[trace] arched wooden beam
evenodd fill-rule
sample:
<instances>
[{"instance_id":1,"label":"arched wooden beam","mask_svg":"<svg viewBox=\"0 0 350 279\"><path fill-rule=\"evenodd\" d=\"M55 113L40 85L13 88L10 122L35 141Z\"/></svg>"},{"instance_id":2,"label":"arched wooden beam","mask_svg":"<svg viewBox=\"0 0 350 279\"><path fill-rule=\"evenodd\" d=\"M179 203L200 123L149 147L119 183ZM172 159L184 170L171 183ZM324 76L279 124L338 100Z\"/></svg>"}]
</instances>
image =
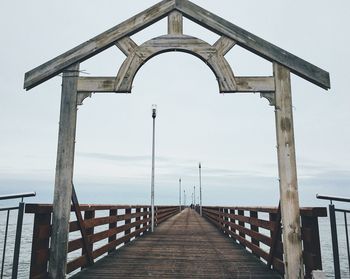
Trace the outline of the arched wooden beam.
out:
<instances>
[{"instance_id":1,"label":"arched wooden beam","mask_svg":"<svg viewBox=\"0 0 350 279\"><path fill-rule=\"evenodd\" d=\"M213 46L197 38L179 34L181 35L165 35L150 40L139 46L135 47L134 51L130 52L127 58L124 62L119 70L115 83L115 92L124 93L130 93L132 88L133 81L138 71L142 66L146 62L153 57L162 53L174 51L179 51L191 54L199 58L208 65L216 76L219 86L219 91L222 93L236 92L237 88L233 72L230 66L224 57L225 51L218 47L222 44L216 44ZM231 41L233 46L235 42Z\"/></svg>"}]
</instances>

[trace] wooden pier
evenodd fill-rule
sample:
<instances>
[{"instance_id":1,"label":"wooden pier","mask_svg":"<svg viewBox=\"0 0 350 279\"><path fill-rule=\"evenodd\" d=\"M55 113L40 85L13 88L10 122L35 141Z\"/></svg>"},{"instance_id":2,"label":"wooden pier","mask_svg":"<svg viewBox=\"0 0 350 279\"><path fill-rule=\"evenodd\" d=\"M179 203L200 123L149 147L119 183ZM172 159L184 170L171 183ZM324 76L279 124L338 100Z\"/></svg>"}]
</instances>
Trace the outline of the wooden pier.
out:
<instances>
[{"instance_id":1,"label":"wooden pier","mask_svg":"<svg viewBox=\"0 0 350 279\"><path fill-rule=\"evenodd\" d=\"M188 208L160 225L154 233L147 234L143 237L126 245L98 262L93 266L82 271L72 278L78 279L83 278L272 278L283 278L277 272L270 270L255 256L249 253L241 246L222 234L217 228L193 210Z\"/></svg>"},{"instance_id":2,"label":"wooden pier","mask_svg":"<svg viewBox=\"0 0 350 279\"><path fill-rule=\"evenodd\" d=\"M270 106L274 106L280 194L280 209L275 227L269 223L259 222L254 215L246 219L241 210L232 214L230 209L209 209L206 216L220 227L225 233L253 251L259 257L283 273L287 279L291 279L308 277L312 269L320 267L319 244L313 245L315 241L310 233L315 227L314 219L303 221L299 204L299 198L294 135L291 72L324 89L330 89L330 77L328 72L294 55L187 0L164 0L142 12L35 68L25 73L24 88L29 90L57 75L62 73L61 102L56 171L53 205L50 212L44 212L42 216L37 216L37 226L52 226L52 234L35 231L38 235L46 237L41 243L34 239L32 240L43 253L32 259L36 274L49 274L51 278L63 278L72 271L85 266L91 266L97 257L138 236L149 230L148 209L138 207L136 212L131 213L131 208L126 208L122 216L114 215L116 208L111 208L110 217L96 221L87 220L83 222L73 187L74 175L75 142L77 122L77 109L86 99L96 93L131 93L133 81L138 71L148 60L163 53L177 51L188 53L202 60L213 72L217 80L219 93L258 93L269 101ZM265 76L236 76L225 56L231 49L240 47L271 62L272 74ZM116 46L126 57L116 76L103 77L99 76L81 76L80 64L107 49ZM167 18L167 33L138 44L131 37L164 18ZM218 40L213 44L204 41L200 38L184 33L184 17L219 36ZM93 229L100 221L111 226L110 230L93 236ZM82 240L72 242L69 238L69 232L80 229L83 236ZM68 253L81 248L85 254L69 263ZM107 245L92 252L91 245L107 237L110 241ZM275 235L268 238L260 235L256 228L260 224ZM78 220L75 224L70 223L71 201L72 196ZM250 219L255 220L250 231L251 245L244 236L248 233L243 223L249 223ZM269 246L272 253L263 252L258 245L261 242ZM94 219L93 210L87 209L87 218ZM124 228L117 228L116 222L123 218ZM116 235L121 232L125 233L125 238L116 240ZM132 218L138 218L133 227L130 223ZM162 216L172 209L163 209ZM302 226L306 226L306 230L302 231ZM136 230L130 235L130 229ZM232 218L238 223L231 223ZM50 249L47 247L50 239ZM280 218L283 224L281 229Z\"/></svg>"},{"instance_id":3,"label":"wooden pier","mask_svg":"<svg viewBox=\"0 0 350 279\"><path fill-rule=\"evenodd\" d=\"M280 212L277 207L235 207L203 206L203 217L198 214L199 208L194 209L186 208L180 212L179 206L155 206L155 232L151 233L151 211L149 205L80 205L82 220L72 219L69 224L68 260L66 264L67 276L76 273L74 278L143 278L148 277L171 278L280 278L285 274ZM49 253L50 249L49 245L52 234L52 224L53 204L27 204L25 211L29 214L34 214L34 220L30 278L48 278ZM302 238L305 277L310 279L312 270L322 270L321 254L318 223L318 218L327 215L326 208L301 208ZM81 227L85 227L85 234L81 233ZM76 210L72 205L71 214Z\"/></svg>"}]
</instances>

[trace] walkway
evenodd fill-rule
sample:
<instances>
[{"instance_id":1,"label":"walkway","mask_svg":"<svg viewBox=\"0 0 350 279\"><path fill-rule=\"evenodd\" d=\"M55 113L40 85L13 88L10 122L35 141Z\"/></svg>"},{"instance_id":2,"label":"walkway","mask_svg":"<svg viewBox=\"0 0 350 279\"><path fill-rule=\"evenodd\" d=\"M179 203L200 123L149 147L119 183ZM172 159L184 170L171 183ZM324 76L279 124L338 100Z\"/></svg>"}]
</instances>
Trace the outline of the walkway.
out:
<instances>
[{"instance_id":1,"label":"walkway","mask_svg":"<svg viewBox=\"0 0 350 279\"><path fill-rule=\"evenodd\" d=\"M191 209L187 209L159 226L153 234L148 234L124 246L115 253L108 256L99 261L93 266L80 272L73 279L84 278L166 278L257 278L282 278L277 274L271 271L259 260L229 238L224 236L218 229Z\"/></svg>"}]
</instances>

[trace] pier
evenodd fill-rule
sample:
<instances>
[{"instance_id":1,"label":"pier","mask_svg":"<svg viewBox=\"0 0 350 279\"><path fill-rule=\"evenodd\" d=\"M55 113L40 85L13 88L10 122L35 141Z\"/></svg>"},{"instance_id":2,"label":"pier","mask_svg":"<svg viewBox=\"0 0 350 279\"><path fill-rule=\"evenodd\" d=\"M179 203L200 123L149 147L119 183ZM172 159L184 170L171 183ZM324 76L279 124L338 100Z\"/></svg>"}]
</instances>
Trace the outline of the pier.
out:
<instances>
[{"instance_id":1,"label":"pier","mask_svg":"<svg viewBox=\"0 0 350 279\"><path fill-rule=\"evenodd\" d=\"M151 215L150 206L102 205L80 205L84 217L82 226L77 220L71 220L69 227L67 274L73 274L82 269L74 278L240 278L282 278L284 273L283 250L279 209L275 207L203 207L203 216L200 216L198 206L194 209L187 207L180 212L179 206L155 206L155 232L151 233ZM52 205L38 204L26 204L26 214L34 214L34 225L31 262L30 278L48 278L49 246L52 230ZM301 208L304 267L306 278L311 278L311 271L322 269L318 219L327 215L326 208ZM80 232L79 226L86 229L86 239ZM72 215L76 211L71 207Z\"/></svg>"},{"instance_id":2,"label":"pier","mask_svg":"<svg viewBox=\"0 0 350 279\"><path fill-rule=\"evenodd\" d=\"M251 262L250 258L255 257L262 261L252 268L261 274L262 263L266 265L265 274L272 274L270 268L290 279L309 277L312 270L321 269L317 217L326 215L322 209L301 209L299 202L296 154L294 131L291 74L296 75L326 90L330 89L330 77L328 72L251 33L187 0L164 0L142 12L35 68L25 74L24 89L29 90L62 73L61 102L53 205L27 205L26 212L35 215L31 270L32 278L62 278L80 268L85 268L84 273L99 269L94 264L101 255L111 254L104 262L111 260L115 249L123 245L123 251L161 236L163 230L185 217L207 228L215 243L221 237L212 236L210 221L227 237L232 239L232 243L227 242L223 251L227 251L231 246L230 258L243 249L233 249L235 241L254 255L237 261ZM258 93L274 107L275 119L280 201L278 208L203 207L203 219L187 208L182 214L177 206L157 206L154 211L153 194L151 206L79 205L78 196L74 188L74 167L78 109L87 97L101 93L131 93L135 77L141 67L155 56L174 51L184 52L199 58L207 65L216 77L219 92L227 94L236 93L253 94ZM271 63L271 74L260 76L236 76L225 56L233 48L241 47ZM126 56L116 76L81 76L81 63L112 47L116 47ZM166 33L139 44L132 39L133 35L160 21L166 17ZM207 43L196 36L184 33L185 18L218 35L216 43ZM170 245L163 249L171 249L171 238L176 238L177 225L166 239L156 245ZM237 262L221 260L229 274L238 267ZM205 236L194 226L185 233L197 233L198 241ZM70 240L71 232L80 232L81 238ZM219 266L216 260L207 262L204 267ZM69 253L81 250L80 256L72 258ZM96 213L108 210L108 215L101 216ZM247 267L242 266L236 271L244 273ZM109 228L94 232L100 225ZM134 244L128 243L139 237L143 237ZM176 258L168 267L176 266ZM77 220L71 220L72 210ZM149 234L155 227L154 236ZM174 83L182 82L173 78ZM222 246L219 240L217 249ZM225 123L229 129L231 123ZM182 247L172 247L176 250ZM192 257L190 252L186 257Z\"/></svg>"}]
</instances>

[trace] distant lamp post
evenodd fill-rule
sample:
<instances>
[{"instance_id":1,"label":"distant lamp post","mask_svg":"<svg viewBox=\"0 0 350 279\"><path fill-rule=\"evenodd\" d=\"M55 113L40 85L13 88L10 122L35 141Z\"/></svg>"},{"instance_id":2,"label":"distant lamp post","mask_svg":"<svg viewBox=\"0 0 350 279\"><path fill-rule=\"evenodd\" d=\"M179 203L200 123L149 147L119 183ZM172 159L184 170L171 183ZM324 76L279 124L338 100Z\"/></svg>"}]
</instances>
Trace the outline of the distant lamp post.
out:
<instances>
[{"instance_id":1,"label":"distant lamp post","mask_svg":"<svg viewBox=\"0 0 350 279\"><path fill-rule=\"evenodd\" d=\"M201 163L199 163L199 178L200 194L200 214L202 217L202 192L201 177Z\"/></svg>"},{"instance_id":2,"label":"distant lamp post","mask_svg":"<svg viewBox=\"0 0 350 279\"><path fill-rule=\"evenodd\" d=\"M155 164L155 122L157 110L157 106L153 104L152 106L152 110L153 128L152 147L152 167L151 186L151 231L154 232L154 182Z\"/></svg>"},{"instance_id":3,"label":"distant lamp post","mask_svg":"<svg viewBox=\"0 0 350 279\"><path fill-rule=\"evenodd\" d=\"M184 206L186 206L186 192L184 189L183 193L184 197Z\"/></svg>"},{"instance_id":4,"label":"distant lamp post","mask_svg":"<svg viewBox=\"0 0 350 279\"><path fill-rule=\"evenodd\" d=\"M179 180L179 208L181 214L181 208L182 210L181 205L181 177Z\"/></svg>"},{"instance_id":5,"label":"distant lamp post","mask_svg":"<svg viewBox=\"0 0 350 279\"><path fill-rule=\"evenodd\" d=\"M195 208L196 204L196 188L194 185L194 189L193 196L194 194L193 199L194 203L193 203Z\"/></svg>"}]
</instances>

